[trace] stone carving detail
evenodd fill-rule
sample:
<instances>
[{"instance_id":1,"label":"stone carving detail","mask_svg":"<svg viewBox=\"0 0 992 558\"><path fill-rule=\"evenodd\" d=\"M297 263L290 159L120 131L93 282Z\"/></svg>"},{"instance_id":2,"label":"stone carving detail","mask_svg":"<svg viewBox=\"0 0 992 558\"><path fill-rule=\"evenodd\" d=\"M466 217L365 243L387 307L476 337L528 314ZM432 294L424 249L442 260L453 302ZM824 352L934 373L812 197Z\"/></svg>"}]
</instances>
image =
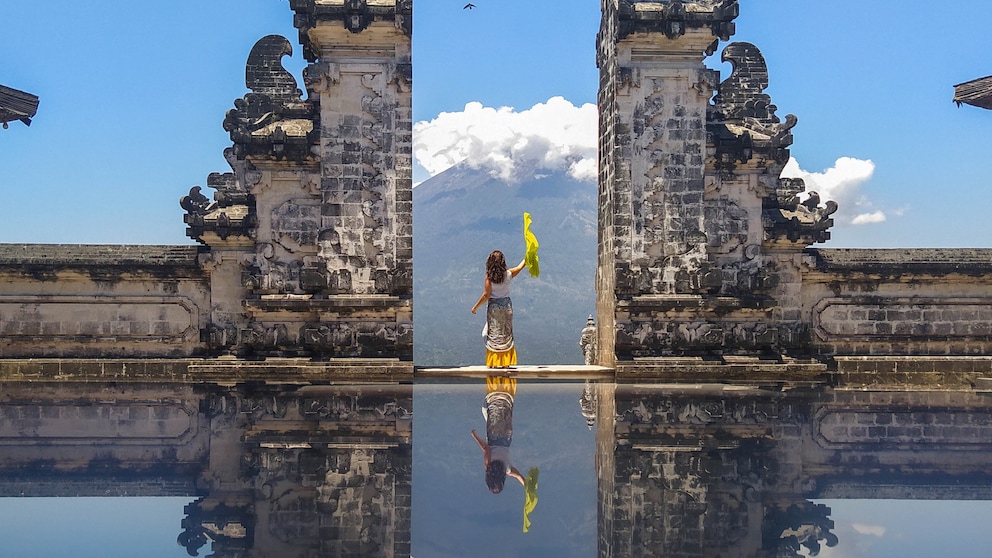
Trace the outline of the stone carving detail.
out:
<instances>
[{"instance_id":1,"label":"stone carving detail","mask_svg":"<svg viewBox=\"0 0 992 558\"><path fill-rule=\"evenodd\" d=\"M388 85L391 81L386 73L366 73L347 76L363 91L360 113L343 117L339 132L340 140L330 147L325 159L333 155L334 162L329 164L322 184L323 196L322 227L318 235L319 257L325 261L328 288L357 294L398 293L406 286L397 259L396 235L405 235L408 227L392 217L396 212L394 197L397 186L387 173L395 166L396 109L394 93ZM363 269L369 273L355 274L348 270Z\"/></svg>"},{"instance_id":2,"label":"stone carving detail","mask_svg":"<svg viewBox=\"0 0 992 558\"><path fill-rule=\"evenodd\" d=\"M313 420L330 420L356 422L380 422L384 420L412 420L412 410L405 407L410 401L380 400L372 398L364 398L358 395L342 395L333 397L311 398L301 399L299 403L300 411L305 418Z\"/></svg>"},{"instance_id":3,"label":"stone carving detail","mask_svg":"<svg viewBox=\"0 0 992 558\"><path fill-rule=\"evenodd\" d=\"M794 141L790 130L798 123L795 115L788 115L784 124L775 114L777 108L763 91L767 88L769 83L767 67L763 56L758 48L749 43L738 42L728 45L723 52L721 59L734 65L731 75L719 85L718 94L714 97L711 131L714 136L718 169L732 170L738 163L745 164L755 157L780 165L787 163L789 158L788 146Z\"/></svg>"},{"instance_id":4,"label":"stone carving detail","mask_svg":"<svg viewBox=\"0 0 992 558\"><path fill-rule=\"evenodd\" d=\"M817 556L821 549L821 540L828 547L835 547L839 541L838 537L830 531L834 528L834 523L829 517L831 511L828 506L804 501L785 508L773 507L766 509L762 535L764 548L777 550L776 556L788 557Z\"/></svg>"},{"instance_id":5,"label":"stone carving detail","mask_svg":"<svg viewBox=\"0 0 992 558\"><path fill-rule=\"evenodd\" d=\"M200 186L193 186L190 190L188 195L180 198L180 206L190 214L200 215L204 215L208 213L210 208L210 203L208 198L202 194Z\"/></svg>"},{"instance_id":6,"label":"stone carving detail","mask_svg":"<svg viewBox=\"0 0 992 558\"><path fill-rule=\"evenodd\" d=\"M210 202L206 196L202 194L200 186L194 186L187 195L180 199L180 206L187 211L183 221L187 224L187 236L205 244L204 235L208 233L216 234L222 241L230 236L251 237L257 224L256 218L248 205L236 202L247 200L228 195L215 198L215 202Z\"/></svg>"},{"instance_id":7,"label":"stone carving detail","mask_svg":"<svg viewBox=\"0 0 992 558\"><path fill-rule=\"evenodd\" d=\"M345 0L345 8L346 12L343 19L345 28L354 33L359 33L370 25L374 17L369 10L367 0Z\"/></svg>"},{"instance_id":8,"label":"stone carving detail","mask_svg":"<svg viewBox=\"0 0 992 558\"><path fill-rule=\"evenodd\" d=\"M762 321L722 322L673 320L660 316L656 318L637 322L617 324L616 345L618 352L625 352L634 357L643 357L665 355L689 354L730 348L747 351L784 350L806 346L810 339L809 326L798 322L787 322L771 325Z\"/></svg>"},{"instance_id":9,"label":"stone carving detail","mask_svg":"<svg viewBox=\"0 0 992 558\"><path fill-rule=\"evenodd\" d=\"M302 204L295 200L291 200L284 203L272 211L272 227L274 240L291 252L298 252L305 246L316 246L318 237L318 231L320 224L320 206L315 203Z\"/></svg>"},{"instance_id":10,"label":"stone carving detail","mask_svg":"<svg viewBox=\"0 0 992 558\"><path fill-rule=\"evenodd\" d=\"M208 347L215 350L222 349L229 349L237 344L238 334L237 328L231 324L210 324L203 332L201 336Z\"/></svg>"},{"instance_id":11,"label":"stone carving detail","mask_svg":"<svg viewBox=\"0 0 992 558\"><path fill-rule=\"evenodd\" d=\"M730 253L747 242L748 230L747 212L735 201L726 199L717 199L707 203L704 210L705 233L709 252Z\"/></svg>"},{"instance_id":12,"label":"stone carving detail","mask_svg":"<svg viewBox=\"0 0 992 558\"><path fill-rule=\"evenodd\" d=\"M685 34L688 29L709 27L716 38L726 41L735 33L734 19L739 15L739 6L737 0L676 0L664 1L620 0L618 7L619 23L619 38L622 39L637 31L662 32L666 37L673 40ZM714 41L713 50L718 42Z\"/></svg>"},{"instance_id":13,"label":"stone carving detail","mask_svg":"<svg viewBox=\"0 0 992 558\"><path fill-rule=\"evenodd\" d=\"M249 323L248 327L241 330L240 335L240 343L250 349L274 349L290 345L287 327L283 323L268 327L253 321Z\"/></svg>"},{"instance_id":14,"label":"stone carving detail","mask_svg":"<svg viewBox=\"0 0 992 558\"><path fill-rule=\"evenodd\" d=\"M300 343L316 354L327 357L373 357L388 356L393 347L412 347L412 326L408 324L393 325L373 322L317 322L304 325L300 333Z\"/></svg>"},{"instance_id":15,"label":"stone carving detail","mask_svg":"<svg viewBox=\"0 0 992 558\"><path fill-rule=\"evenodd\" d=\"M229 132L238 158L242 159L247 155L263 155L281 159L303 161L311 158L311 147L317 145L319 140L319 125L316 111L312 104L302 100L302 92L298 89L295 78L283 68L281 61L283 56L292 55L292 47L288 40L278 35L269 35L258 41L251 51L246 68L246 86L253 91L235 102L235 108L228 112L224 121L224 129Z\"/></svg>"},{"instance_id":16,"label":"stone carving detail","mask_svg":"<svg viewBox=\"0 0 992 558\"><path fill-rule=\"evenodd\" d=\"M595 425L597 417L598 399L598 393L595 386L588 378L584 383L583 391L579 401L580 410L581 414L585 420L588 429L592 430Z\"/></svg>"},{"instance_id":17,"label":"stone carving detail","mask_svg":"<svg viewBox=\"0 0 992 558\"><path fill-rule=\"evenodd\" d=\"M645 430L658 430L655 434L687 432L686 427L692 427L698 436L698 427L743 426L765 426L771 423L798 423L809 419L810 409L807 403L786 398L748 397L725 397L702 398L689 395L660 397L650 393L624 395L623 401L618 401L617 420L632 429Z\"/></svg>"},{"instance_id":18,"label":"stone carving detail","mask_svg":"<svg viewBox=\"0 0 992 558\"><path fill-rule=\"evenodd\" d=\"M312 149L319 143L319 117L316 108L309 101L303 101L295 79L282 65L281 57L292 54L292 45L282 36L270 35L258 41L250 52L246 68L246 86L253 91L235 102L235 108L228 111L223 124L235 145L225 151L225 156L234 173L212 173L206 184L216 190L213 203L209 203L197 185L179 203L187 212L184 219L188 226L187 235L201 243L208 244L207 233L215 233L222 241L232 236L254 238L258 222L254 201L248 191L261 180L261 173L251 168L244 160L249 155L281 160L304 162L313 160Z\"/></svg>"},{"instance_id":19,"label":"stone carving detail","mask_svg":"<svg viewBox=\"0 0 992 558\"><path fill-rule=\"evenodd\" d=\"M248 504L237 506L205 498L201 498L183 508L186 515L181 522L183 530L177 538L177 543L186 549L190 556L199 556L199 550L210 540L213 544L214 555L235 556L247 555L248 550L252 548L254 537L254 512Z\"/></svg>"},{"instance_id":20,"label":"stone carving detail","mask_svg":"<svg viewBox=\"0 0 992 558\"><path fill-rule=\"evenodd\" d=\"M310 31L318 25L319 21L338 21L351 33L359 34L366 30L376 21L393 21L396 28L408 36L412 36L413 12L413 0L395 0L389 3L378 1L370 3L366 0L345 0L334 4L320 0L295 0L290 4L295 13L294 24L300 32L300 41L304 48L303 55L309 61L314 62L320 57L310 40Z\"/></svg>"},{"instance_id":21,"label":"stone carving detail","mask_svg":"<svg viewBox=\"0 0 992 558\"><path fill-rule=\"evenodd\" d=\"M710 110L708 127L709 141L715 151L713 163L716 172L731 173L739 168L754 168L763 171L762 183L764 240L784 239L807 244L827 241L830 236L828 230L834 223L830 217L837 209L837 203L828 200L821 208L819 194L811 191L804 202L798 197L806 187L801 179L784 179L778 178L790 156L788 147L793 143L792 131L798 119L790 113L783 123L775 113L777 108L764 92L769 83L767 67L763 56L757 47L749 43L740 42L728 45L722 55L723 61L732 63L732 74L720 84Z\"/></svg>"},{"instance_id":22,"label":"stone carving detail","mask_svg":"<svg viewBox=\"0 0 992 558\"><path fill-rule=\"evenodd\" d=\"M828 229L833 226L834 222L830 216L838 210L837 202L827 201L821 208L819 194L811 190L806 200L792 205L781 205L777 207L771 207L767 203L763 213L763 221L767 239L786 238L791 241L809 245L818 242L824 242L830 239L830 233Z\"/></svg>"}]
</instances>

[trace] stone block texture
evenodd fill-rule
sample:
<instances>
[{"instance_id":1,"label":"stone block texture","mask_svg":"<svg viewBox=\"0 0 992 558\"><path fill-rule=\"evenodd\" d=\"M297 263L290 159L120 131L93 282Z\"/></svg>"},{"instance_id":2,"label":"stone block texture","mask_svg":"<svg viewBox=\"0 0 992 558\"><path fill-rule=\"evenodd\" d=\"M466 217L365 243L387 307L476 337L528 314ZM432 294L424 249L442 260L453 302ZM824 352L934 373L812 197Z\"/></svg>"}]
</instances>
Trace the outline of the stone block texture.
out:
<instances>
[{"instance_id":1,"label":"stone block texture","mask_svg":"<svg viewBox=\"0 0 992 558\"><path fill-rule=\"evenodd\" d=\"M735 0L687 2L603 0L598 44L600 129L599 254L597 293L599 364L608 366L643 358L750 356L829 358L848 355L988 355L992 288L987 279L992 256L981 250L838 251L809 248L829 239L837 204L807 190L803 180L781 178L798 119L790 114L780 119L768 94L769 68L760 50L752 43L734 42L723 47L722 59L733 67L725 79L702 62L732 36L739 7Z\"/></svg>"}]
</instances>

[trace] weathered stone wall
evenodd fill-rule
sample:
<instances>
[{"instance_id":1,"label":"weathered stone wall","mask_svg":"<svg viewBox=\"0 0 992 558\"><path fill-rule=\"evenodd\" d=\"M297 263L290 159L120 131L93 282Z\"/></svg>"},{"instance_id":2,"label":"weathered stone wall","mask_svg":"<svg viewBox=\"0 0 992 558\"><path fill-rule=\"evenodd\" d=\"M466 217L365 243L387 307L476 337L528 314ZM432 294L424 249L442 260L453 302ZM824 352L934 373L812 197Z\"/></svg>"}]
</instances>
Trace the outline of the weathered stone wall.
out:
<instances>
[{"instance_id":1,"label":"weathered stone wall","mask_svg":"<svg viewBox=\"0 0 992 558\"><path fill-rule=\"evenodd\" d=\"M803 320L810 325L812 344L818 352L833 355L904 355L927 356L958 355L989 355L992 350L992 250L958 249L872 250L821 250L809 250L803 260L799 311Z\"/></svg>"},{"instance_id":2,"label":"weathered stone wall","mask_svg":"<svg viewBox=\"0 0 992 558\"><path fill-rule=\"evenodd\" d=\"M598 163L598 262L595 282L597 294L597 365L612 366L616 357L615 344L616 317L614 312L616 280L615 267L616 263L615 242L617 225L629 226L629 220L617 222L615 208L617 204L624 205L628 203L623 194L629 190L629 172L623 147L629 143L629 130L620 122L616 99L620 68L616 53L617 35L619 31L618 3L614 0L601 0L602 14L601 24L597 39L597 64L600 75L598 96L599 118Z\"/></svg>"},{"instance_id":3,"label":"weathered stone wall","mask_svg":"<svg viewBox=\"0 0 992 558\"><path fill-rule=\"evenodd\" d=\"M197 247L144 246L19 245L6 244L0 248L0 357L131 357L135 356L186 357L204 353L200 333L209 319L210 307L209 277L199 268Z\"/></svg>"}]
</instances>

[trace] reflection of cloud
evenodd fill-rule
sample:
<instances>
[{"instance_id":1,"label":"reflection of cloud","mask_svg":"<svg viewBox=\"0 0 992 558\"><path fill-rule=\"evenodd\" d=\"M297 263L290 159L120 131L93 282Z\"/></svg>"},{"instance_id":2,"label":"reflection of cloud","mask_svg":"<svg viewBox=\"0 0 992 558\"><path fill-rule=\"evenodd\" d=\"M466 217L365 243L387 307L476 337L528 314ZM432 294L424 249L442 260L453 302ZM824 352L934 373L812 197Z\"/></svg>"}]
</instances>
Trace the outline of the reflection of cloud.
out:
<instances>
[{"instance_id":1,"label":"reflection of cloud","mask_svg":"<svg viewBox=\"0 0 992 558\"><path fill-rule=\"evenodd\" d=\"M852 527L856 532L865 535L870 535L878 537L883 537L886 531L885 527L877 525L870 525L854 523Z\"/></svg>"},{"instance_id":2,"label":"reflection of cloud","mask_svg":"<svg viewBox=\"0 0 992 558\"><path fill-rule=\"evenodd\" d=\"M807 192L817 191L823 201L834 200L839 204L839 210L833 217L840 223L857 225L884 222L887 214L880 210L871 211L872 203L862 192L862 186L872 178L875 168L874 162L867 160L863 160L847 157L836 159L834 166L822 172L813 173L803 170L795 159L791 158L782 173L783 177L804 178Z\"/></svg>"},{"instance_id":3,"label":"reflection of cloud","mask_svg":"<svg viewBox=\"0 0 992 558\"><path fill-rule=\"evenodd\" d=\"M512 182L518 181L541 170L552 171L566 171L575 179L594 183L597 176L598 113L595 105L588 104L578 107L561 97L554 97L520 113L509 107L496 108L486 107L477 102L468 103L462 112L443 113L433 120L414 124L414 154L419 164L433 176L463 161L472 168L486 168L493 177Z\"/></svg>"}]
</instances>

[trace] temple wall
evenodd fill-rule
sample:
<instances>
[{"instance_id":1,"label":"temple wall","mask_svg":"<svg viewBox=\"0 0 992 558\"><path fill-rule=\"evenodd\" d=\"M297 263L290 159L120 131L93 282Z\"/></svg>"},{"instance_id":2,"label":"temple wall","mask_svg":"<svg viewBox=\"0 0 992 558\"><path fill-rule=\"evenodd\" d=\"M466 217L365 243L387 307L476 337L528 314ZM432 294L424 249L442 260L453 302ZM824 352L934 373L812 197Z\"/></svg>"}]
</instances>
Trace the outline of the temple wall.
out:
<instances>
[{"instance_id":1,"label":"temple wall","mask_svg":"<svg viewBox=\"0 0 992 558\"><path fill-rule=\"evenodd\" d=\"M0 334L4 339L0 346L0 357L188 357L204 352L199 334L209 316L211 302L208 276L198 267L196 247L164 246L0 245Z\"/></svg>"},{"instance_id":2,"label":"temple wall","mask_svg":"<svg viewBox=\"0 0 992 558\"><path fill-rule=\"evenodd\" d=\"M817 352L830 355L892 356L899 355L926 356L966 355L980 356L992 353L992 251L972 249L861 250L821 250L808 250L802 269L800 301L803 318L809 325L812 345Z\"/></svg>"}]
</instances>

